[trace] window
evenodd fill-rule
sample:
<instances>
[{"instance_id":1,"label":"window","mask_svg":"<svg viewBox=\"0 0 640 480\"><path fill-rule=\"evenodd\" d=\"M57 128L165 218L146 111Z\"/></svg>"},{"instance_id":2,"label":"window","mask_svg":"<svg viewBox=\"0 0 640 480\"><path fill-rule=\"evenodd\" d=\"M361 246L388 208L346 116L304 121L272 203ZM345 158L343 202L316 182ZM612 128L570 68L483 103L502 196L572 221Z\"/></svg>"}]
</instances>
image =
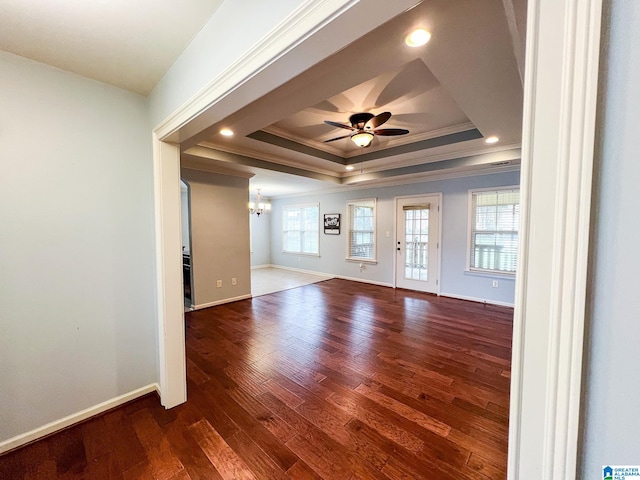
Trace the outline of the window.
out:
<instances>
[{"instance_id":1,"label":"window","mask_svg":"<svg viewBox=\"0 0 640 480\"><path fill-rule=\"evenodd\" d=\"M306 205L296 205L283 207L283 221L282 225L283 245L283 252L288 253L319 255L319 204L308 204Z\"/></svg>"},{"instance_id":2,"label":"window","mask_svg":"<svg viewBox=\"0 0 640 480\"><path fill-rule=\"evenodd\" d=\"M355 260L376 261L375 237L376 213L376 199L366 199L364 200L355 200L347 203L348 229L348 244L347 259Z\"/></svg>"},{"instance_id":3,"label":"window","mask_svg":"<svg viewBox=\"0 0 640 480\"><path fill-rule=\"evenodd\" d=\"M469 270L487 271L514 274L516 270L519 214L519 188L510 188L487 190L470 190L470 233Z\"/></svg>"}]
</instances>

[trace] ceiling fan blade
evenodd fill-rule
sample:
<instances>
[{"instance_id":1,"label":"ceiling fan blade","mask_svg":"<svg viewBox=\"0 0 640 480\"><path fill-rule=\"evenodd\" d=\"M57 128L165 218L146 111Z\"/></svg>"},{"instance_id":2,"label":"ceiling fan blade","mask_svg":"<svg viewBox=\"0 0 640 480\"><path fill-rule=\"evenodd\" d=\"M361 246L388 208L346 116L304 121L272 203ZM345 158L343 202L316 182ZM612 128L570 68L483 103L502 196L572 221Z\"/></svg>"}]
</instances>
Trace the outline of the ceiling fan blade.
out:
<instances>
[{"instance_id":1,"label":"ceiling fan blade","mask_svg":"<svg viewBox=\"0 0 640 480\"><path fill-rule=\"evenodd\" d=\"M354 130L354 128L350 126L336 122L330 121L325 120L324 123L328 125L336 127L341 128L352 130Z\"/></svg>"},{"instance_id":2,"label":"ceiling fan blade","mask_svg":"<svg viewBox=\"0 0 640 480\"><path fill-rule=\"evenodd\" d=\"M388 129L381 129L375 130L372 132L376 135L383 136L389 136L404 135L409 133L409 131L405 129L390 128Z\"/></svg>"},{"instance_id":3,"label":"ceiling fan blade","mask_svg":"<svg viewBox=\"0 0 640 480\"><path fill-rule=\"evenodd\" d=\"M367 125L374 129L388 121L392 115L391 114L390 112L383 112L369 120Z\"/></svg>"},{"instance_id":4,"label":"ceiling fan blade","mask_svg":"<svg viewBox=\"0 0 640 480\"><path fill-rule=\"evenodd\" d=\"M323 142L324 143L332 142L338 140L351 137L353 135L349 134L347 135L346 135L330 139Z\"/></svg>"}]
</instances>

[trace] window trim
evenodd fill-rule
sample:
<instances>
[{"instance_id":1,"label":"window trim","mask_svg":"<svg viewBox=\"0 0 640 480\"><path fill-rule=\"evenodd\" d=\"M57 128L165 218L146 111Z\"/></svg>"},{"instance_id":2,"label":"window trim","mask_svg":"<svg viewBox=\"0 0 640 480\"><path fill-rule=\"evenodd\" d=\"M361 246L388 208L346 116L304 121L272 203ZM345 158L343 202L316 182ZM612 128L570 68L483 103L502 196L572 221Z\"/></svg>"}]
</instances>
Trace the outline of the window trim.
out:
<instances>
[{"instance_id":1,"label":"window trim","mask_svg":"<svg viewBox=\"0 0 640 480\"><path fill-rule=\"evenodd\" d=\"M471 256L473 211L473 194L477 193L506 190L517 190L520 194L520 185L507 185L509 186L503 186L478 188L468 189L467 241L466 256L465 272L468 273L481 276L500 276L510 278L515 278L517 271L517 265L516 268L516 272L510 272L499 270L477 268L471 266ZM519 230L517 235L520 235Z\"/></svg>"},{"instance_id":2,"label":"window trim","mask_svg":"<svg viewBox=\"0 0 640 480\"><path fill-rule=\"evenodd\" d=\"M314 203L296 204L282 206L281 215L281 221L282 221L280 230L281 236L281 252L285 254L314 257L320 257L320 211L319 202ZM285 250L285 243L284 239L285 231L285 211L288 209L299 209L308 208L311 207L315 207L318 212L318 224L316 232L318 250L314 253L299 251L293 251ZM303 229L298 231L303 232ZM302 247L302 242L299 246Z\"/></svg>"},{"instance_id":3,"label":"window trim","mask_svg":"<svg viewBox=\"0 0 640 480\"><path fill-rule=\"evenodd\" d=\"M370 197L372 198L353 199L347 200L346 207L346 255L345 260L353 262L374 264L377 263L377 197ZM361 257L351 257L350 242L352 227L351 206L357 204L366 202L373 202L373 257L369 257L365 258Z\"/></svg>"}]
</instances>

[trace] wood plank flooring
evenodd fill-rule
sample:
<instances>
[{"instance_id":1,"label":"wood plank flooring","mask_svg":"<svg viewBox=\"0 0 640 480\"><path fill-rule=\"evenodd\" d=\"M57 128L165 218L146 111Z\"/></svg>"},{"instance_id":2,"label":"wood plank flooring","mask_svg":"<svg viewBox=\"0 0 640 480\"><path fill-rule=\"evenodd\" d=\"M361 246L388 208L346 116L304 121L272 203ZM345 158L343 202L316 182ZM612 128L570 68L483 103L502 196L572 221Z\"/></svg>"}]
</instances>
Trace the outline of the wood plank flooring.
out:
<instances>
[{"instance_id":1,"label":"wood plank flooring","mask_svg":"<svg viewBox=\"0 0 640 480\"><path fill-rule=\"evenodd\" d=\"M177 479L250 480L324 479L339 480L374 479L454 479L481 480L506 478L506 468L512 317L512 310L371 285L333 279L324 282L187 314L187 341L188 403L167 411L161 407L155 395L149 395L62 432L0 457L0 479Z\"/></svg>"}]
</instances>

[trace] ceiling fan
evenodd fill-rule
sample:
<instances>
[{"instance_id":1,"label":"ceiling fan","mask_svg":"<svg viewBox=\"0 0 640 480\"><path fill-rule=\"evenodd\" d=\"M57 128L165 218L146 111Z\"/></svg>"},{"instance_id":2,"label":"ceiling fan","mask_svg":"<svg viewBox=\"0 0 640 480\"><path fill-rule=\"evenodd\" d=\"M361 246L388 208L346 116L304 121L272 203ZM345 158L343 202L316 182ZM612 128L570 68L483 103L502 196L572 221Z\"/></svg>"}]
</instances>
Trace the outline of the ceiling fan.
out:
<instances>
[{"instance_id":1,"label":"ceiling fan","mask_svg":"<svg viewBox=\"0 0 640 480\"><path fill-rule=\"evenodd\" d=\"M369 147L375 135L388 136L404 135L410 132L405 129L390 128L378 129L378 127L388 121L392 115L390 112L384 112L374 116L372 113L355 113L348 118L351 126L336 122L325 120L324 123L336 127L351 130L353 133L323 141L326 143L346 138L350 138L359 147Z\"/></svg>"}]
</instances>

